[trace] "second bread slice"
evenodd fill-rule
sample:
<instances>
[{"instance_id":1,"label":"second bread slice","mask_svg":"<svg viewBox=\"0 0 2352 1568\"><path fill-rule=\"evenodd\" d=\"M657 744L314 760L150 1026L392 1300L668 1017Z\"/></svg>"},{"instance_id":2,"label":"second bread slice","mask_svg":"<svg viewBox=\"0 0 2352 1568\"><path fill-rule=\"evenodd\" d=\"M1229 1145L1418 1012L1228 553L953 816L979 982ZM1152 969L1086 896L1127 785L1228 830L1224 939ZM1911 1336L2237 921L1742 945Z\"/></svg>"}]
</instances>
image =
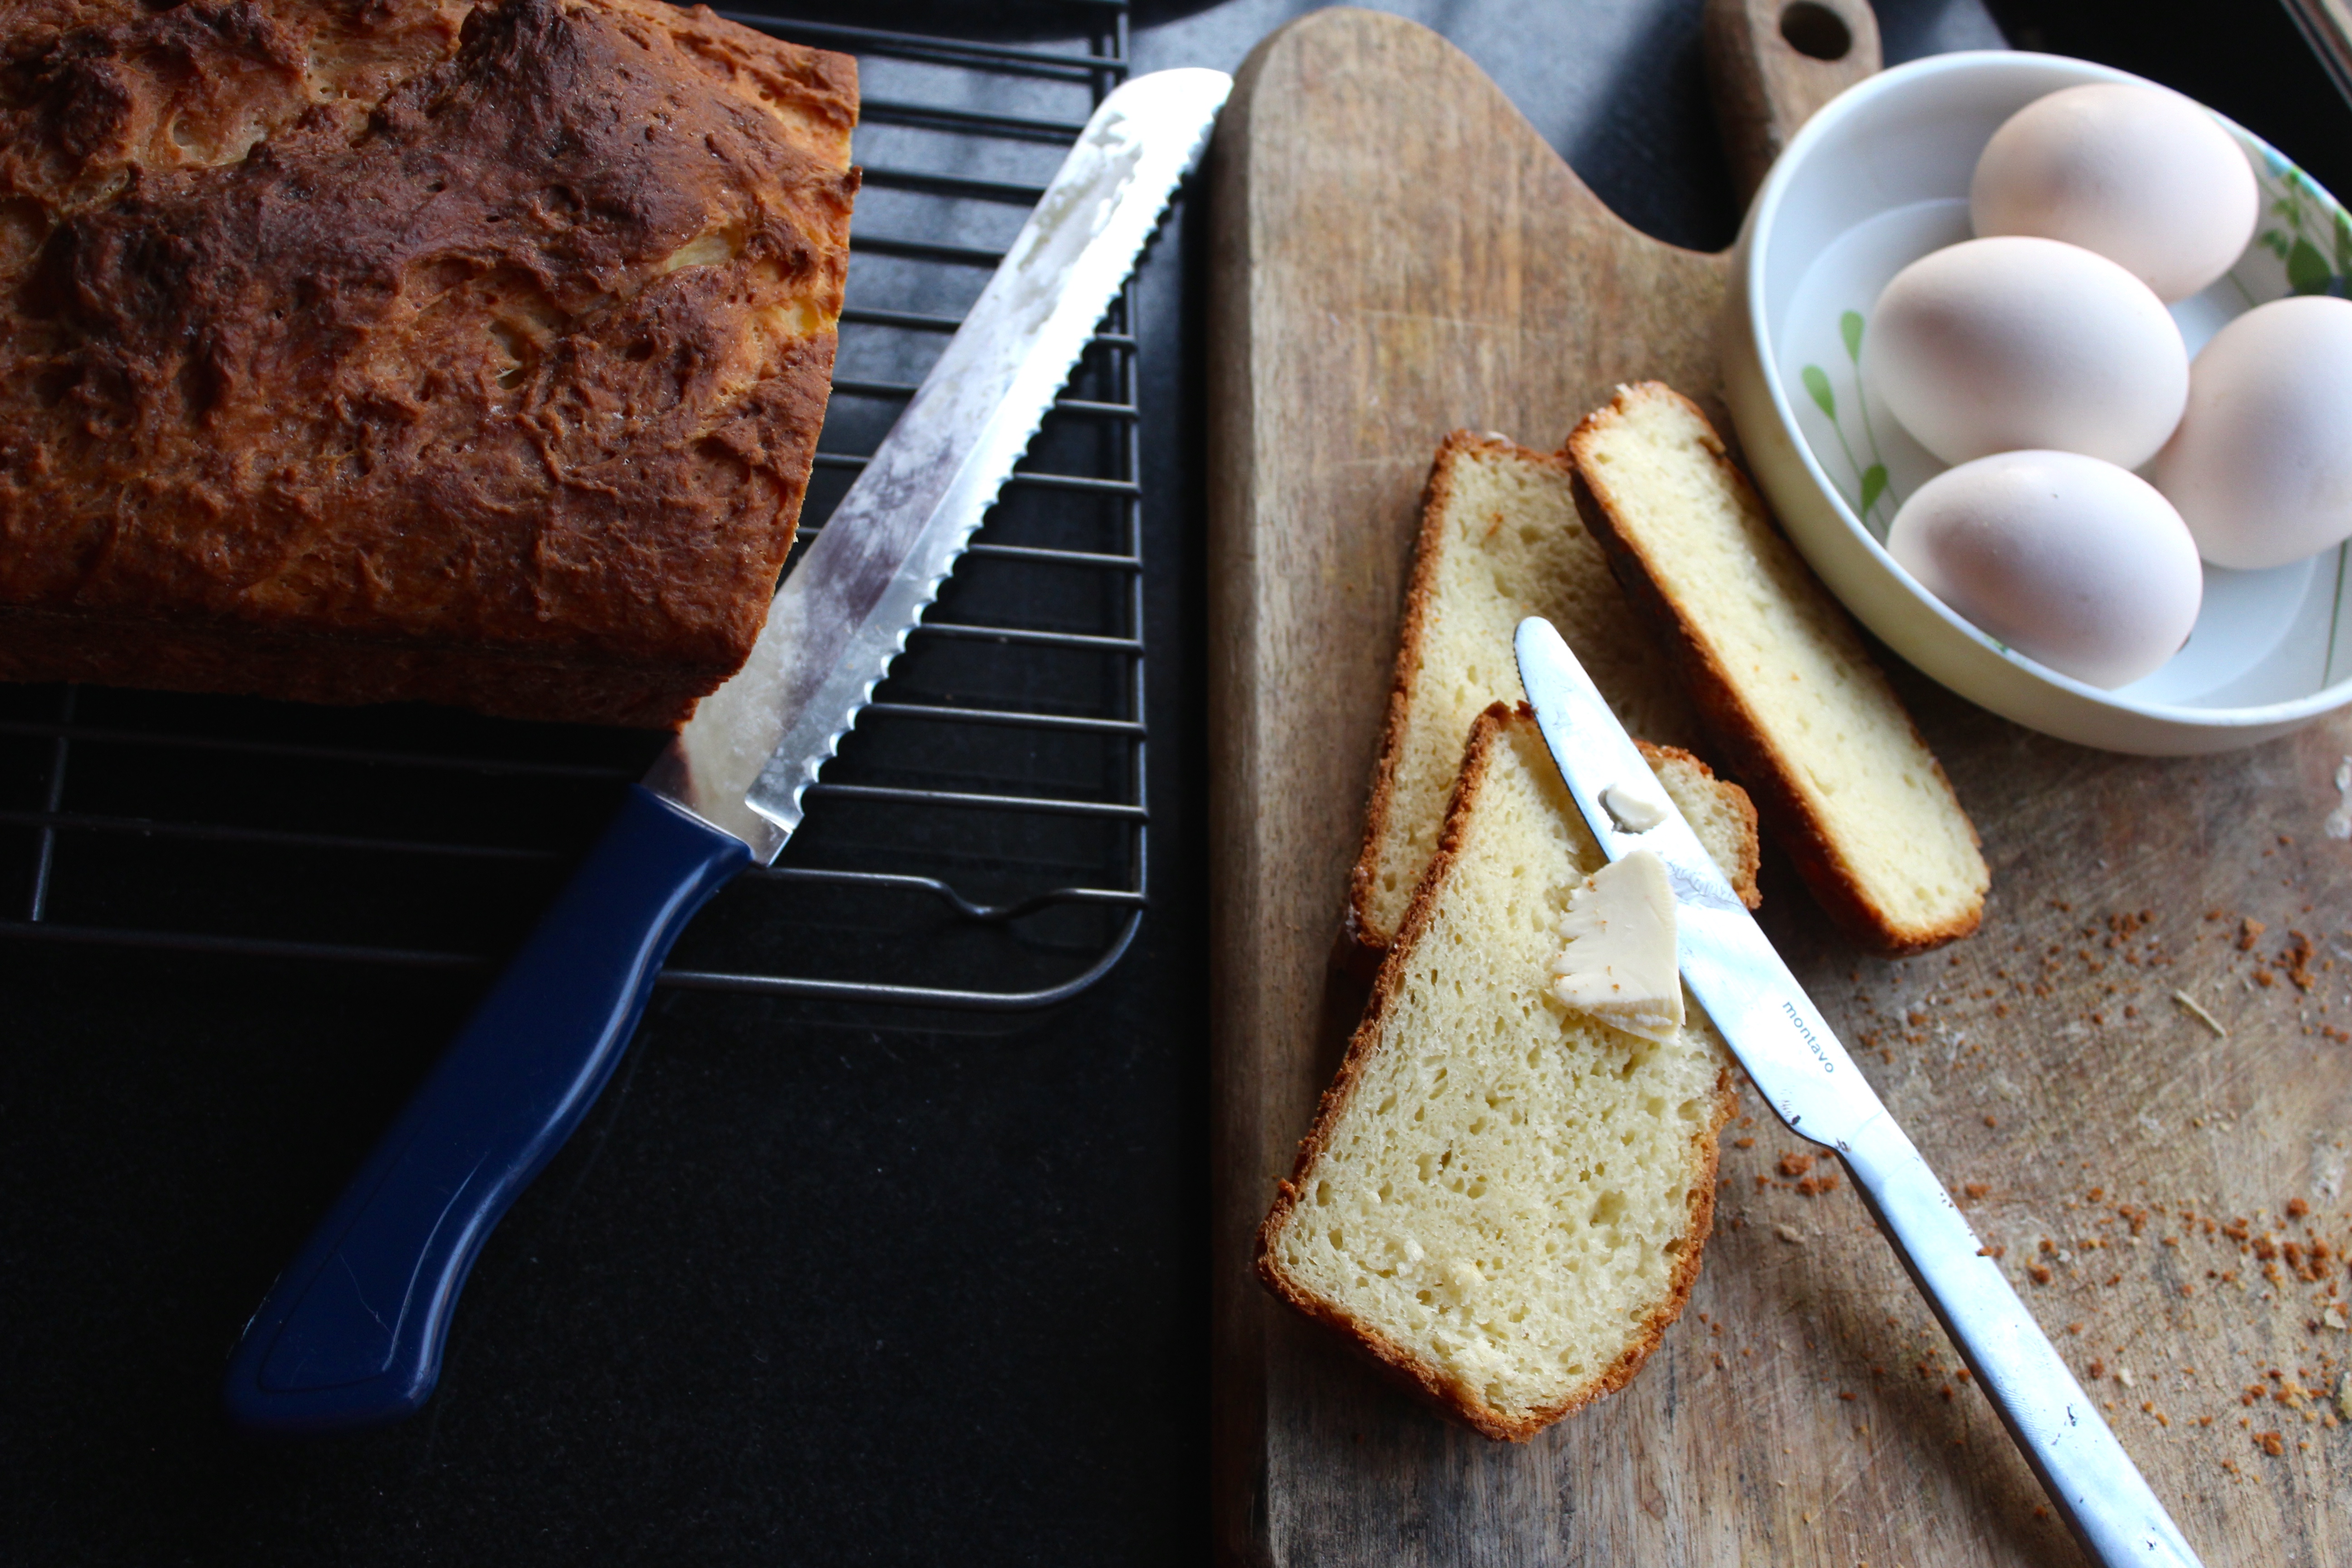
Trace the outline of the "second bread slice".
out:
<instances>
[{"instance_id":1,"label":"second bread slice","mask_svg":"<svg viewBox=\"0 0 2352 1568\"><path fill-rule=\"evenodd\" d=\"M1471 723L1489 702L1523 698L1513 650L1513 629L1529 614L1551 619L1630 731L1663 743L1643 750L1668 794L1686 816L1748 816L1748 797L1680 746L1696 742L1698 725L1661 645L1634 614L1595 542L1577 521L1568 459L1463 430L1445 439L1432 466L1363 846L1350 880L1348 928L1357 963L1368 970L1391 943L1436 846ZM1720 867L1751 908L1759 902L1753 855ZM1719 841L1753 843L1753 835L1733 833Z\"/></svg>"},{"instance_id":2,"label":"second bread slice","mask_svg":"<svg viewBox=\"0 0 2352 1568\"><path fill-rule=\"evenodd\" d=\"M1975 833L1942 771L1849 620L1782 537L1699 409L1667 386L1650 383L1627 388L1579 426L1570 439L1580 511L1635 605L1651 616L1674 647L1720 761L1751 793L1768 832L1790 853L1812 894L1849 933L1881 952L1916 952L1975 931L1990 881Z\"/></svg>"}]
</instances>

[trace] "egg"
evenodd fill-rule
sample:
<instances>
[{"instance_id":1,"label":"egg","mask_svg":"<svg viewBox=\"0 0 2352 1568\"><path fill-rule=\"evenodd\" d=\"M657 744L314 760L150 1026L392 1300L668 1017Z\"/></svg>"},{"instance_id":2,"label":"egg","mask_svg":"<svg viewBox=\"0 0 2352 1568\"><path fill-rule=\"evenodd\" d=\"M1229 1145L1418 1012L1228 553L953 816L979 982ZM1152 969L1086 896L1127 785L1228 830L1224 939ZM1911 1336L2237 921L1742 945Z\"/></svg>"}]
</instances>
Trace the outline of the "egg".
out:
<instances>
[{"instance_id":1,"label":"egg","mask_svg":"<svg viewBox=\"0 0 2352 1568\"><path fill-rule=\"evenodd\" d=\"M2284 565L2352 537L2352 300L2310 295L2273 300L2237 317L2210 339L2194 361L2188 411L2156 463L2156 482L2184 520L2204 558L2219 566L2252 570Z\"/></svg>"},{"instance_id":2,"label":"egg","mask_svg":"<svg viewBox=\"0 0 2352 1568\"><path fill-rule=\"evenodd\" d=\"M1904 427L1934 455L1953 465L2009 449L2060 449L2136 468L2157 452L2178 424L2188 395L2189 357L2179 329L2154 292L2117 264L2074 246L2040 237L2005 237L1966 241L1934 251L1899 271L1879 296L1864 335L1861 371Z\"/></svg>"},{"instance_id":3,"label":"egg","mask_svg":"<svg viewBox=\"0 0 2352 1568\"><path fill-rule=\"evenodd\" d=\"M2171 505L2147 481L2110 463L2066 451L2030 450L2002 453L1952 468L1922 485L1897 510L1885 542L1895 560L1947 605L1995 639L2061 673L2104 689L2125 686L2163 666L2186 642L2201 605L2202 572L2188 529Z\"/></svg>"},{"instance_id":4,"label":"egg","mask_svg":"<svg viewBox=\"0 0 2352 1568\"><path fill-rule=\"evenodd\" d=\"M1972 226L1978 237L2033 236L2074 244L2120 264L2167 302L2189 298L2220 279L2244 252L2259 219L2260 195L2248 156L2211 114L2182 96L2149 86L2093 83L2051 93L2013 114L1993 135L1976 164L1969 195Z\"/></svg>"}]
</instances>

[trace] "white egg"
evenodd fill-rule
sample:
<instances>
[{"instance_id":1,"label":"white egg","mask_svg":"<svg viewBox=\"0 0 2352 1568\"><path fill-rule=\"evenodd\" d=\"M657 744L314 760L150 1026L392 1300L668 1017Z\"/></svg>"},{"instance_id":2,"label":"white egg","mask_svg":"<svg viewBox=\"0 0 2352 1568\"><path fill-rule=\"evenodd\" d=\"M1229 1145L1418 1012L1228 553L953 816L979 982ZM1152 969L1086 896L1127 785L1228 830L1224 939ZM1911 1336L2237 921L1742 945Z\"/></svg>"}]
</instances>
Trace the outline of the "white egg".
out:
<instances>
[{"instance_id":1,"label":"white egg","mask_svg":"<svg viewBox=\"0 0 2352 1568\"><path fill-rule=\"evenodd\" d=\"M2149 86L2096 83L2054 91L2018 111L1993 135L1978 162L1970 189L1971 219L1978 237L2037 236L2078 245L2120 264L2168 302L2188 298L2221 278L2249 245L2259 217L2260 195L2249 157L2210 112L2180 95Z\"/></svg>"},{"instance_id":2,"label":"white egg","mask_svg":"<svg viewBox=\"0 0 2352 1568\"><path fill-rule=\"evenodd\" d=\"M2202 574L2188 529L2161 494L2139 478L2109 463L2065 451L2033 450L2001 453L1948 469L1920 487L1900 508L1890 528L1886 547L1896 562L1950 608L1994 638L2053 668L2103 689L2120 687L2157 670L2182 647L2194 625L2201 601Z\"/></svg>"},{"instance_id":3,"label":"white egg","mask_svg":"<svg viewBox=\"0 0 2352 1568\"><path fill-rule=\"evenodd\" d=\"M1932 252L1898 272L1879 297L1864 336L1861 371L1899 421L1920 443L1948 464L2017 449L2065 449L2134 468L2154 455L2177 426L2188 395L2189 363L2185 344L2169 313L2146 285L2115 263L2074 246L2038 237L2007 237L1967 241Z\"/></svg>"},{"instance_id":4,"label":"white egg","mask_svg":"<svg viewBox=\"0 0 2352 1568\"><path fill-rule=\"evenodd\" d=\"M2187 413L2156 463L2156 482L2182 516L2205 559L2225 568L2263 569L2296 561L2352 537L2352 300L2314 295L2273 300L2234 319L2210 339L2195 360Z\"/></svg>"}]
</instances>

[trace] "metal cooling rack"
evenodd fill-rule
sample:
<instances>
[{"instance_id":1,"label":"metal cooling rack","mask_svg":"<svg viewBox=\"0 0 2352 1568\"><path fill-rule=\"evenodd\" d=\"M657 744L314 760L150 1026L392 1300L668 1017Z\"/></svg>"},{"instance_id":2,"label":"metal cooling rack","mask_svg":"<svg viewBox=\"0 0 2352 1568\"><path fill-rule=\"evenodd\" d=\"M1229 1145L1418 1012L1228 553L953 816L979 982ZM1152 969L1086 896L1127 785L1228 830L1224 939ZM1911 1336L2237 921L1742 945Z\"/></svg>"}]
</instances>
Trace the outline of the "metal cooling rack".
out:
<instances>
[{"instance_id":1,"label":"metal cooling rack","mask_svg":"<svg viewBox=\"0 0 2352 1568\"><path fill-rule=\"evenodd\" d=\"M777 867L747 871L687 931L662 984L872 1003L1006 1010L1045 1006L1076 994L1118 963L1142 919L1146 860L1143 596L1133 291L1109 313L1021 468L856 729L807 796L807 816ZM660 742L645 733L502 722L420 707L352 710L89 688L0 688L0 877L15 856L21 915L0 921L0 939L443 968L488 965L513 947ZM840 21L730 12L748 26L859 57L864 101L856 153L864 171L833 397L803 515L804 549L958 324L1096 103L1128 75L1123 0L1045 0L1020 10L1023 44L871 27L870 5Z\"/></svg>"}]
</instances>

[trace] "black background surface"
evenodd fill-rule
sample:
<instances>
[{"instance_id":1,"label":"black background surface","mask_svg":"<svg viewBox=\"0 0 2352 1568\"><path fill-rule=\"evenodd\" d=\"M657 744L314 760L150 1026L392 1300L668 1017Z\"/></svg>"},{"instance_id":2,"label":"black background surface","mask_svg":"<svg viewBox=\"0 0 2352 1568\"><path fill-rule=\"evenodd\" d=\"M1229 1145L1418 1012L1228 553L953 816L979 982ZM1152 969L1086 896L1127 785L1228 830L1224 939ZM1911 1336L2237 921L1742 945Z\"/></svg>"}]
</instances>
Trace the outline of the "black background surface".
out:
<instances>
[{"instance_id":1,"label":"black background surface","mask_svg":"<svg viewBox=\"0 0 2352 1568\"><path fill-rule=\"evenodd\" d=\"M13 1563L1189 1563L1206 1553L1205 1051L1200 216L1181 207L1142 269L1153 816L1152 907L1133 951L1103 984L1050 1015L1017 1020L898 1019L739 996L661 993L603 1104L488 1244L460 1309L439 1394L415 1422L368 1436L288 1443L239 1436L215 1412L222 1360L260 1293L478 994L479 978L16 944L0 955L0 1558ZM1448 33L1487 68L1603 197L1649 231L1690 246L1725 245L1738 222L1698 73L1696 0L1430 0L1394 6ZM2252 125L2336 190L2352 190L2352 117L2270 0L2222 6L1996 0L2012 41L2106 59L2181 87ZM1255 38L1308 6L1286 0L1139 7L1135 65L1237 65ZM1999 40L1975 0L1889 0L1881 7L1889 60Z\"/></svg>"}]
</instances>

